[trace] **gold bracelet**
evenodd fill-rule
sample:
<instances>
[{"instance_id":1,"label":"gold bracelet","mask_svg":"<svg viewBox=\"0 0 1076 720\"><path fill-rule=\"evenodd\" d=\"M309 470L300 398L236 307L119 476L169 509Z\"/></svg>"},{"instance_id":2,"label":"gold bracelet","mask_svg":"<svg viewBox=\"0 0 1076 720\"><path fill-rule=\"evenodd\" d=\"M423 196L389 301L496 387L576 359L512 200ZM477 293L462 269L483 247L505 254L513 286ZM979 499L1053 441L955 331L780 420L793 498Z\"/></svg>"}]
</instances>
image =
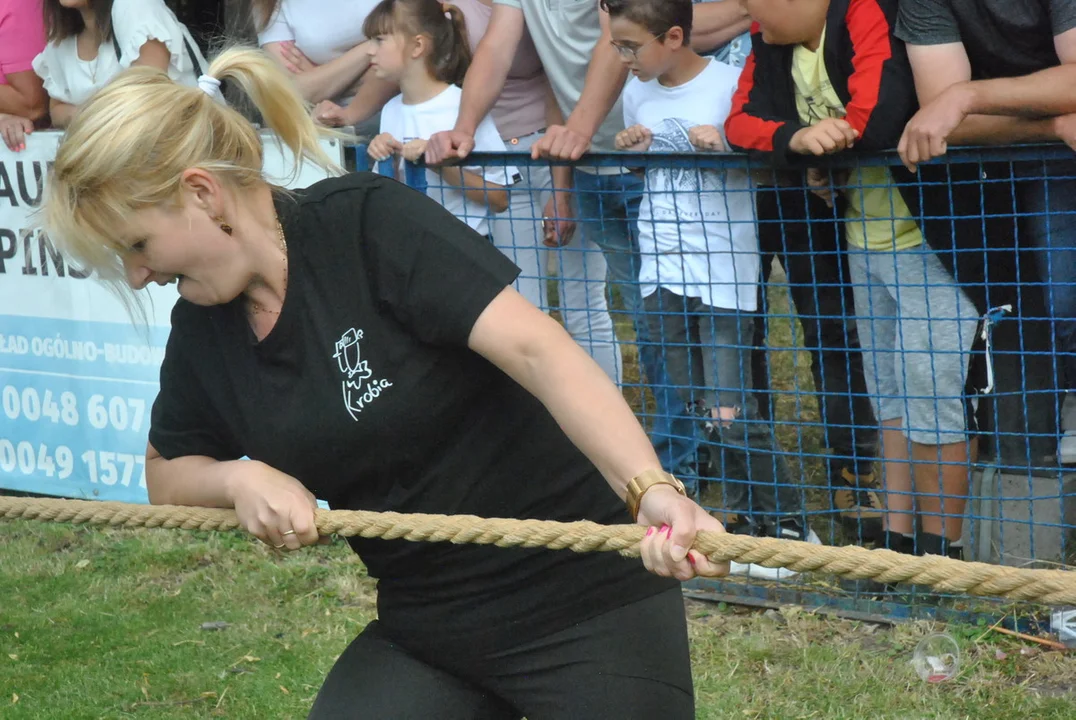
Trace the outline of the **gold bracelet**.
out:
<instances>
[{"instance_id":1,"label":"gold bracelet","mask_svg":"<svg viewBox=\"0 0 1076 720\"><path fill-rule=\"evenodd\" d=\"M627 485L626 494L626 502L628 510L634 520L637 520L642 498L649 489L657 485L669 485L682 495L686 497L686 488L676 477L660 469L648 469L632 479Z\"/></svg>"}]
</instances>

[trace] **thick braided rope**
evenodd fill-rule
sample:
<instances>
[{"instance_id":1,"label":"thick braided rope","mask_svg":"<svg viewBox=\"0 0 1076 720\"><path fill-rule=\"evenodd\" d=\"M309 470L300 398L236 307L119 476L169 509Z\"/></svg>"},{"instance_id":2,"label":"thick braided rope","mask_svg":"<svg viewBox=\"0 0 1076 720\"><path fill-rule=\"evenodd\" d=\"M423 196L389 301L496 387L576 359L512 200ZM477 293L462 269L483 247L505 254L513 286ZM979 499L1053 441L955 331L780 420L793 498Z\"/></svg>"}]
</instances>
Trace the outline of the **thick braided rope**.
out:
<instances>
[{"instance_id":1,"label":"thick braided rope","mask_svg":"<svg viewBox=\"0 0 1076 720\"><path fill-rule=\"evenodd\" d=\"M833 547L776 539L703 532L698 535L693 548L715 562L732 561L890 583L905 582L931 586L938 591L1005 598L1053 604L1076 604L1076 573L1058 570L1031 570L955 560L937 556L916 557L885 550L869 550L856 546ZM566 549L578 552L613 551L636 558L645 529L635 525L605 526L590 522L561 523L535 520L487 519L464 515L434 515L317 510L316 524L320 534L374 538L532 548ZM0 519L20 518L119 527L175 528L193 530L231 530L240 527L234 510L52 499L0 497Z\"/></svg>"}]
</instances>

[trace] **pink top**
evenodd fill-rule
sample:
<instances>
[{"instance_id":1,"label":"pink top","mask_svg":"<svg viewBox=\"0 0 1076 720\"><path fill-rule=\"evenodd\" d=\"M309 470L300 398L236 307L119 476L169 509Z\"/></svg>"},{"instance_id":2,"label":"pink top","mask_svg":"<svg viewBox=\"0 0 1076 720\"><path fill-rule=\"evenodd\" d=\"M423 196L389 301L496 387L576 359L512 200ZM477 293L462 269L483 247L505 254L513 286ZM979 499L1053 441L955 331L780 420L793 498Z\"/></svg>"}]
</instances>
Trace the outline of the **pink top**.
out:
<instances>
[{"instance_id":1,"label":"pink top","mask_svg":"<svg viewBox=\"0 0 1076 720\"><path fill-rule=\"evenodd\" d=\"M524 33L509 71L504 88L493 108L491 114L501 136L506 141L531 134L545 127L546 80L544 70L535 47L525 28ZM472 53L486 32L492 13L492 7L486 5L479 0L452 0L452 4L456 5L464 14Z\"/></svg>"},{"instance_id":2,"label":"pink top","mask_svg":"<svg viewBox=\"0 0 1076 720\"><path fill-rule=\"evenodd\" d=\"M0 84L7 84L6 74L32 71L32 61L44 48L46 43L43 16L42 0L0 0Z\"/></svg>"}]
</instances>

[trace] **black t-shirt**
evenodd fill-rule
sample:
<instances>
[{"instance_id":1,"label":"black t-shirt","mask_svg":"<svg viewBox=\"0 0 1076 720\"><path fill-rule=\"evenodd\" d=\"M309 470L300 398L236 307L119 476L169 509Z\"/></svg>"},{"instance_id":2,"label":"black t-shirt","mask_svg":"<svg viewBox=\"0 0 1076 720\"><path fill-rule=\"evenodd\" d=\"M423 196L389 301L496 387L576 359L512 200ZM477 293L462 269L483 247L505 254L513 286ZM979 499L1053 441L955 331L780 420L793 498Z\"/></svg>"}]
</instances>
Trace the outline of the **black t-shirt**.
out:
<instances>
[{"instance_id":1,"label":"black t-shirt","mask_svg":"<svg viewBox=\"0 0 1076 720\"><path fill-rule=\"evenodd\" d=\"M970 60L973 80L1003 77L1020 77L1060 64L1053 41L1054 37L1076 26L1076 0L900 0L899 12L895 35L910 45L933 45L963 42Z\"/></svg>"},{"instance_id":2,"label":"black t-shirt","mask_svg":"<svg viewBox=\"0 0 1076 720\"><path fill-rule=\"evenodd\" d=\"M149 439L164 458L201 454L222 460L250 456L293 476L333 508L629 523L625 508L593 466L574 446L542 404L492 364L466 347L469 334L480 313L518 275L518 269L485 240L427 197L374 174L354 174L322 182L276 202L289 247L289 288L276 327L257 343L239 301L204 309L181 300L175 308ZM608 553L577 555L570 552L354 539L350 542L379 583L379 618L402 642L431 647L501 648L675 586L645 572L640 563Z\"/></svg>"}]
</instances>

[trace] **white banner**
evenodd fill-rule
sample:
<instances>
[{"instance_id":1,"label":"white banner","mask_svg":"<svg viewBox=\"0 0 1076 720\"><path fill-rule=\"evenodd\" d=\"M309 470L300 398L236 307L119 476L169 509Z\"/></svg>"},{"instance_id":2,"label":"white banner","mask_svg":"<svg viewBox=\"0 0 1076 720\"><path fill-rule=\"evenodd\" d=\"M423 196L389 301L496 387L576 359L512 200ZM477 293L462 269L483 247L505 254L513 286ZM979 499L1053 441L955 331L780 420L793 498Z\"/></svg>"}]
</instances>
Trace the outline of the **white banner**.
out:
<instances>
[{"instance_id":1,"label":"white banner","mask_svg":"<svg viewBox=\"0 0 1076 720\"><path fill-rule=\"evenodd\" d=\"M13 153L0 143L0 488L68 497L145 502L145 454L151 406L158 390L159 370L168 335L170 312L178 296L174 285L143 292L150 327L135 327L121 301L112 292L60 254L42 232L35 229L33 214L42 197L46 178L61 136L59 132L37 132L27 139L25 151ZM264 133L265 171L272 181L293 188L305 187L325 176L319 169L304 166L296 179L285 176L293 157L271 134ZM322 143L328 155L343 165L343 149L337 141L327 140Z\"/></svg>"}]
</instances>

